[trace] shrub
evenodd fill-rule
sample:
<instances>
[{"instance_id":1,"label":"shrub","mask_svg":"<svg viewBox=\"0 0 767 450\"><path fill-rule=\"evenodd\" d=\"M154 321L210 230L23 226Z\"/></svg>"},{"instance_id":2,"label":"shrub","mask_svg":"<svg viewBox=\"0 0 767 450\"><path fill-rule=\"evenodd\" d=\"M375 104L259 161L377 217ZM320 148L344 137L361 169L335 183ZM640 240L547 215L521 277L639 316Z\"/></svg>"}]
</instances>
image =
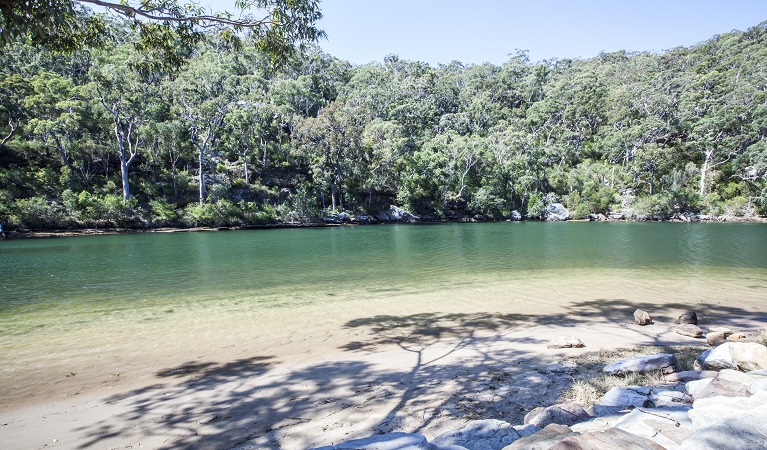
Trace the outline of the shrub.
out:
<instances>
[{"instance_id":1,"label":"shrub","mask_svg":"<svg viewBox=\"0 0 767 450\"><path fill-rule=\"evenodd\" d=\"M60 204L41 197L32 197L24 199L16 199L11 209L10 219L11 225L17 228L25 227L35 229L68 227L72 222L67 216L65 208Z\"/></svg>"}]
</instances>

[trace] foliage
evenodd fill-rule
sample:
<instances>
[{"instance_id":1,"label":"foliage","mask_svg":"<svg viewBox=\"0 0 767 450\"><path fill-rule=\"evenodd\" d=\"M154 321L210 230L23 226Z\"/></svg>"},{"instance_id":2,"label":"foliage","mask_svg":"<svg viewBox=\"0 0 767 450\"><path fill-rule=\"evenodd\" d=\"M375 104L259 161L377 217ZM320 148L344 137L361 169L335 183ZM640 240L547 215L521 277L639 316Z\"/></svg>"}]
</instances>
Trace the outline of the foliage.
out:
<instances>
[{"instance_id":1,"label":"foliage","mask_svg":"<svg viewBox=\"0 0 767 450\"><path fill-rule=\"evenodd\" d=\"M94 16L62 0L50 3L66 20L48 30L28 28L35 11L28 9L9 19L21 2L0 3L1 19L20 21L3 29L0 71L0 219L9 229L100 226L235 226L270 223L319 221L324 210L374 215L394 204L421 215L448 220L479 216L502 221L513 209L540 220L550 202L564 202L573 219L616 210L635 220L667 220L686 213L742 216L767 215L767 89L763 88L767 62L767 23L715 37L696 46L659 53L616 52L585 60L553 60L531 63L522 51L501 66L452 64L436 67L390 55L382 62L353 67L309 45L295 53L283 47L284 65L276 67L263 39L282 39L265 31L252 37L202 29L204 23L188 17L196 11L173 2L143 2L144 7L162 6L188 20L188 30L130 17ZM265 6L279 20L298 20L288 39L274 45L310 42L321 34L313 26L319 14L316 1L242 1L239 6ZM75 40L68 46L51 38L51 46L29 46L37 31ZM189 62L170 71L150 61L176 58ZM103 37L97 49L85 44L91 31ZM176 56L163 55L171 43ZM254 45L236 46L237 38Z\"/></svg>"}]
</instances>

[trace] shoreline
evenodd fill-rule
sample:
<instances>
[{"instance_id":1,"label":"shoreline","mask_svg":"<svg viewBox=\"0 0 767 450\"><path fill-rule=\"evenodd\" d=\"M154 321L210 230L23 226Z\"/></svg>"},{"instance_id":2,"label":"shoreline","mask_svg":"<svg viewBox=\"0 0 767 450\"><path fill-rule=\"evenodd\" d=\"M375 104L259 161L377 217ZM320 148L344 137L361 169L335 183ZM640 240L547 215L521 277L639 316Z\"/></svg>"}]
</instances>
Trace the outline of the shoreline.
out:
<instances>
[{"instance_id":1,"label":"shoreline","mask_svg":"<svg viewBox=\"0 0 767 450\"><path fill-rule=\"evenodd\" d=\"M10 231L6 231L0 239L9 239L50 238L84 236L151 233L175 233L253 230L305 228L321 228L345 226L369 226L402 224L409 225L424 225L458 223L528 222L547 222L543 220L530 220L514 221L509 219L503 220L477 220L469 218L465 220L418 221L414 222L398 221L366 223L330 223L322 222L258 224L211 227L173 227L139 228L118 227L112 228L86 228ZM678 219L670 220L644 220L612 219L604 221L597 221L586 219L571 219L564 221L577 223L590 222L601 223L605 222L616 223L767 223L767 217L755 216L746 217L728 216L722 220L715 218L704 220L694 220L686 221Z\"/></svg>"}]
</instances>

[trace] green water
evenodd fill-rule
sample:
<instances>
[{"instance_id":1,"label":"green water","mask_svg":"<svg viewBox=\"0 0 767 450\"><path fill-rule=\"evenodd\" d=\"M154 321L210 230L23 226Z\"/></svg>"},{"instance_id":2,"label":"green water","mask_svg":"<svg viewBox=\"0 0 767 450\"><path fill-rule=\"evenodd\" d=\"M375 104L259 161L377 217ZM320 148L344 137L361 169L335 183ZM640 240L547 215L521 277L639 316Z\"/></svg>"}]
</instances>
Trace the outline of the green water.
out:
<instances>
[{"instance_id":1,"label":"green water","mask_svg":"<svg viewBox=\"0 0 767 450\"><path fill-rule=\"evenodd\" d=\"M149 354L175 351L181 353L227 334L242 340L256 334L265 347L284 333L298 334L312 321L331 328L339 325L333 321L395 310L400 314L430 310L514 310L514 302L498 293L513 291L520 301L543 303L567 300L567 292L597 298L596 290L617 289L625 299L640 291L647 295L661 295L666 283L682 296L743 289L751 299L767 301L767 224L593 223L488 223L405 226L372 226L162 234L156 233L0 241L0 386L4 379L23 384L24 373L36 373L38 383L49 382L45 372L64 370L60 360L86 367L94 358L117 359L126 352ZM567 283L560 296L545 294L540 285L556 285L560 279Z\"/></svg>"}]
</instances>

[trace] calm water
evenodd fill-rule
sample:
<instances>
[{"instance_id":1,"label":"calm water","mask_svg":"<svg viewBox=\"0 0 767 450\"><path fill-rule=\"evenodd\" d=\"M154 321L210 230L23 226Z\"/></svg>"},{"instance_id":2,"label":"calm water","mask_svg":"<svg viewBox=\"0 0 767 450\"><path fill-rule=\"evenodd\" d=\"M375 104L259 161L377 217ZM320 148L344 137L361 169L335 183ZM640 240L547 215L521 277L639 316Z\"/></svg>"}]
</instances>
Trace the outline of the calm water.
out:
<instances>
[{"instance_id":1,"label":"calm water","mask_svg":"<svg viewBox=\"0 0 767 450\"><path fill-rule=\"evenodd\" d=\"M519 301L558 302L535 287L569 279L567 290L586 295L599 279L626 280L658 296L665 282L681 286L680 295L688 295L684 286L695 283L710 291L720 279L728 292L734 284L746 289L752 298L767 297L767 224L582 223L488 223L266 230L210 233L140 234L0 241L0 400L8 387L25 383L47 383L52 371L59 375L74 365L80 367L124 359L132 352L149 355L189 351L187 346L229 334L240 340L255 333L265 347L293 328L300 330L310 320L325 326L338 326L333 320L395 310L404 313L426 310L500 309L485 286L497 286L499 292L514 290ZM514 308L506 298L503 308Z\"/></svg>"}]
</instances>

